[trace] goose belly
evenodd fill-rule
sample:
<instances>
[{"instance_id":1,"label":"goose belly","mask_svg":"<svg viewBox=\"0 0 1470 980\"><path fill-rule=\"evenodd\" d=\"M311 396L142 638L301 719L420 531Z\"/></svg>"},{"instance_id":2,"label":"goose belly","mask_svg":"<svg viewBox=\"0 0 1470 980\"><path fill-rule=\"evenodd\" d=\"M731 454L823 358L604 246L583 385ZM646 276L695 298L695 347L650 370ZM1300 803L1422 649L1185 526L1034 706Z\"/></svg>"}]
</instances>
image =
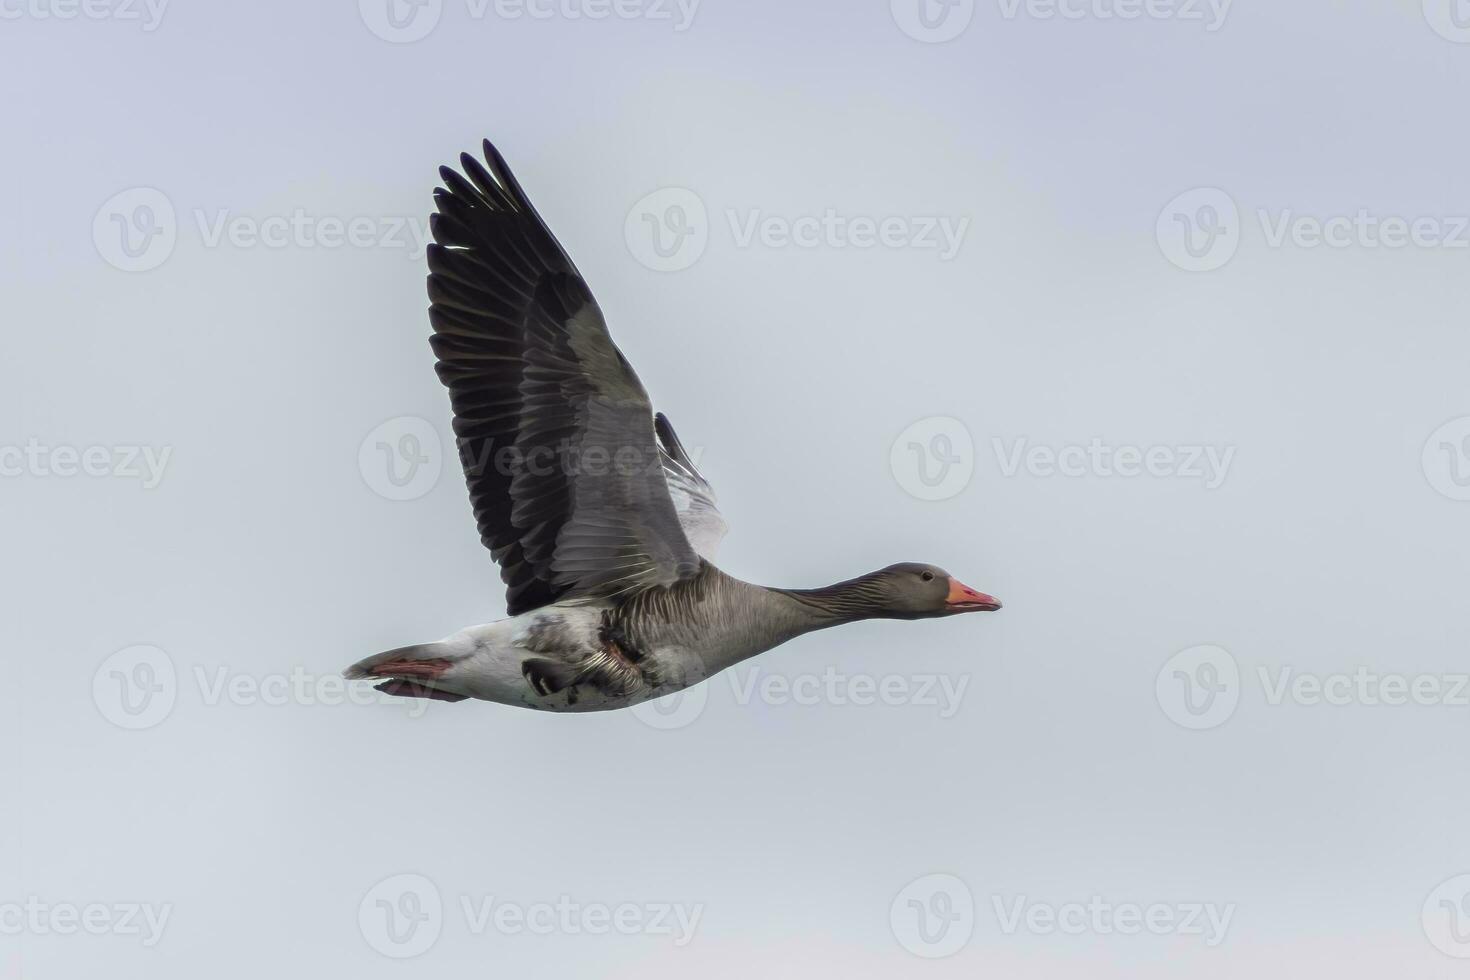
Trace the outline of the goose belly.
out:
<instances>
[{"instance_id":1,"label":"goose belly","mask_svg":"<svg viewBox=\"0 0 1470 980\"><path fill-rule=\"evenodd\" d=\"M478 699L541 710L575 712L616 710L677 691L695 681L682 667L685 659L677 648L662 647L640 654L634 662L608 641L604 627L605 604L581 604L535 610L510 619L462 630L448 641L469 654L455 663L439 683Z\"/></svg>"}]
</instances>

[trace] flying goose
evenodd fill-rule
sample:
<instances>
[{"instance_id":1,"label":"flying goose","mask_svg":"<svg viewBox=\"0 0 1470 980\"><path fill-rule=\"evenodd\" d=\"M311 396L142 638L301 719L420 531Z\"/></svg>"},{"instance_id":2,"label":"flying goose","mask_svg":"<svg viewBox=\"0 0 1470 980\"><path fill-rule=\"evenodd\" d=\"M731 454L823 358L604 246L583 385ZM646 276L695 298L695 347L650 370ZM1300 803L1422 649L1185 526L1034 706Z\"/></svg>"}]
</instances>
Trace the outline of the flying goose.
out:
<instances>
[{"instance_id":1,"label":"flying goose","mask_svg":"<svg viewBox=\"0 0 1470 980\"><path fill-rule=\"evenodd\" d=\"M443 166L428 250L431 339L438 375L450 392L456 433L480 536L502 570L509 618L461 630L442 640L390 650L348 667L346 677L380 679L378 689L393 695L455 701L473 698L554 712L620 709L672 693L807 632L865 619L922 619L1001 608L999 600L969 588L935 565L902 563L825 588L797 590L764 587L734 579L712 563L726 529L714 493L610 336L602 314L580 273L536 212L500 154L487 140L484 165L462 153L462 174Z\"/></svg>"}]
</instances>

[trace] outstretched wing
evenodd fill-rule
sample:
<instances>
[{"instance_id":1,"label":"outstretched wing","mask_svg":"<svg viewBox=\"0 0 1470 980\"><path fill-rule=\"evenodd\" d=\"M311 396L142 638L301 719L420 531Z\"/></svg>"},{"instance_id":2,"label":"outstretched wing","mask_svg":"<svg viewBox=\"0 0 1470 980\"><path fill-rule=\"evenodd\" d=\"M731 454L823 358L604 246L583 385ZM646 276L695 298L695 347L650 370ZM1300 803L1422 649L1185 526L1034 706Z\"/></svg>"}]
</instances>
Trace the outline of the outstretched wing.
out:
<instances>
[{"instance_id":1,"label":"outstretched wing","mask_svg":"<svg viewBox=\"0 0 1470 980\"><path fill-rule=\"evenodd\" d=\"M728 531L728 525L719 510L713 488L694 465L665 415L659 412L654 422L662 453L663 467L678 518L686 536L694 549L705 560L713 562L719 545Z\"/></svg>"},{"instance_id":2,"label":"outstretched wing","mask_svg":"<svg viewBox=\"0 0 1470 980\"><path fill-rule=\"evenodd\" d=\"M450 391L455 428L481 538L501 567L512 615L565 598L613 595L647 586L671 584L698 571L698 556L685 535L671 499L648 397L636 374L610 338L603 316L580 274L535 211L497 150L486 140L484 166L467 154L461 156L462 174L443 167L431 227L435 243L428 247L430 312L438 375Z\"/></svg>"}]
</instances>

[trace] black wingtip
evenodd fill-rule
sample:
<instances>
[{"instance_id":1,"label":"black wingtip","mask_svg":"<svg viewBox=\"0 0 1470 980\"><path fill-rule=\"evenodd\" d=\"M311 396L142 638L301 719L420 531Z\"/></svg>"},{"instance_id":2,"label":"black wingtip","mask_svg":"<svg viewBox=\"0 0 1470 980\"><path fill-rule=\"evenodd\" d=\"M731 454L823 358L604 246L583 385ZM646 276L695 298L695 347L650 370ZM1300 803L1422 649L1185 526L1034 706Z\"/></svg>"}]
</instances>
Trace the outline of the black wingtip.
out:
<instances>
[{"instance_id":1,"label":"black wingtip","mask_svg":"<svg viewBox=\"0 0 1470 980\"><path fill-rule=\"evenodd\" d=\"M529 208L529 202L505 159L496 147L487 138L483 140L482 147L487 165L497 182L504 186L511 199L521 208Z\"/></svg>"},{"instance_id":2,"label":"black wingtip","mask_svg":"<svg viewBox=\"0 0 1470 980\"><path fill-rule=\"evenodd\" d=\"M664 413L656 411L654 419L656 435L659 441L670 455L677 456L678 440L668 419Z\"/></svg>"},{"instance_id":3,"label":"black wingtip","mask_svg":"<svg viewBox=\"0 0 1470 980\"><path fill-rule=\"evenodd\" d=\"M654 418L656 435L663 450L675 464L684 470L693 478L707 487L708 483L695 465L676 433L669 419L659 411Z\"/></svg>"}]
</instances>

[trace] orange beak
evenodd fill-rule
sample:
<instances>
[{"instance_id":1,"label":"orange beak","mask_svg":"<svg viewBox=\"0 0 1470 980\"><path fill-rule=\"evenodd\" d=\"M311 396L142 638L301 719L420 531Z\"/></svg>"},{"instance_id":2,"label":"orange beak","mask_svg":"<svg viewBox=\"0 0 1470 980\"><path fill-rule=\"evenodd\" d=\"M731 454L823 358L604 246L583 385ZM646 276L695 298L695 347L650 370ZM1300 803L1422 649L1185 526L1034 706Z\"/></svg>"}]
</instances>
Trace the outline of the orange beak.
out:
<instances>
[{"instance_id":1,"label":"orange beak","mask_svg":"<svg viewBox=\"0 0 1470 980\"><path fill-rule=\"evenodd\" d=\"M951 577L949 591L946 601L947 607L956 610L996 611L1002 608L1002 603L992 596L979 592L964 585Z\"/></svg>"}]
</instances>

